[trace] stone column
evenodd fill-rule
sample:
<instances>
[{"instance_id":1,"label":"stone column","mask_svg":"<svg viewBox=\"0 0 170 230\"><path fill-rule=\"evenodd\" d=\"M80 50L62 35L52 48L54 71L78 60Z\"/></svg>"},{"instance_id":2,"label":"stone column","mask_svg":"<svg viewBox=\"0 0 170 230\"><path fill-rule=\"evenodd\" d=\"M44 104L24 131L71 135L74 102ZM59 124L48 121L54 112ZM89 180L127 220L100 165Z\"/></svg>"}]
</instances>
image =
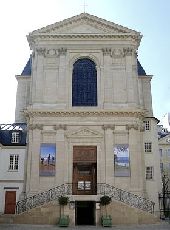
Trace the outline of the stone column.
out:
<instances>
[{"instance_id":1,"label":"stone column","mask_svg":"<svg viewBox=\"0 0 170 230\"><path fill-rule=\"evenodd\" d=\"M114 125L105 125L103 126L104 132L104 137L105 153L105 183L108 184L113 184L114 182L113 177L114 179L114 162L113 145L113 135Z\"/></svg>"},{"instance_id":2,"label":"stone column","mask_svg":"<svg viewBox=\"0 0 170 230\"><path fill-rule=\"evenodd\" d=\"M36 124L37 125L30 125L29 128L29 138L28 149L28 153L27 172L27 189L26 187L27 193L29 195L37 193L39 190L39 169L40 153L41 135L41 131L43 127L44 126L40 125Z\"/></svg>"}]
</instances>

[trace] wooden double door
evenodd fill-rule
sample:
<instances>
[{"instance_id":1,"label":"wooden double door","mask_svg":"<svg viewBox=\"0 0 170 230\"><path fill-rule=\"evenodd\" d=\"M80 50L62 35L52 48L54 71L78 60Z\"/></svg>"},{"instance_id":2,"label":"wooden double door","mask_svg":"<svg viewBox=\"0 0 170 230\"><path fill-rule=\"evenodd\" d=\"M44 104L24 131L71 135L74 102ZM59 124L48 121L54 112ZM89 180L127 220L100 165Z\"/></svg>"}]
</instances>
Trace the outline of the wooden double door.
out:
<instances>
[{"instance_id":1,"label":"wooden double door","mask_svg":"<svg viewBox=\"0 0 170 230\"><path fill-rule=\"evenodd\" d=\"M95 146L74 146L73 149L73 194L80 195L87 194L91 195L92 194L96 194L97 188L97 147Z\"/></svg>"}]
</instances>

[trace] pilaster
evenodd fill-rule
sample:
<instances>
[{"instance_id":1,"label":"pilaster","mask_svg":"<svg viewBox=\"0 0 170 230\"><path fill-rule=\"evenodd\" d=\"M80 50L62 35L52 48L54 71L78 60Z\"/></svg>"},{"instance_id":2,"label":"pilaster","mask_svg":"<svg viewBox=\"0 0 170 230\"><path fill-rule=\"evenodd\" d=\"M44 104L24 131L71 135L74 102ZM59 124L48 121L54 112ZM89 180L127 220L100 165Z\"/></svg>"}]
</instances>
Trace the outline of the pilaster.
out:
<instances>
[{"instance_id":1,"label":"pilaster","mask_svg":"<svg viewBox=\"0 0 170 230\"><path fill-rule=\"evenodd\" d=\"M105 155L105 183L108 184L113 184L114 172L114 162L113 145L113 131L115 128L115 126L113 125L105 125L103 126L104 132L104 139Z\"/></svg>"},{"instance_id":2,"label":"pilaster","mask_svg":"<svg viewBox=\"0 0 170 230\"><path fill-rule=\"evenodd\" d=\"M142 130L140 126L141 125L135 124L133 125L127 125L127 129L129 132L129 141L130 159L130 166L131 172L130 183L131 191L140 195L144 195L145 188L144 183L144 171L143 171L145 167L144 166L144 156L141 155L143 154L142 147L142 136L141 132Z\"/></svg>"},{"instance_id":3,"label":"pilaster","mask_svg":"<svg viewBox=\"0 0 170 230\"><path fill-rule=\"evenodd\" d=\"M43 127L44 126L40 125L36 124L37 125L30 125L29 128L29 146L28 155L27 174L27 193L29 194L33 194L38 192L39 190L39 163L40 151L41 135L41 131Z\"/></svg>"}]
</instances>

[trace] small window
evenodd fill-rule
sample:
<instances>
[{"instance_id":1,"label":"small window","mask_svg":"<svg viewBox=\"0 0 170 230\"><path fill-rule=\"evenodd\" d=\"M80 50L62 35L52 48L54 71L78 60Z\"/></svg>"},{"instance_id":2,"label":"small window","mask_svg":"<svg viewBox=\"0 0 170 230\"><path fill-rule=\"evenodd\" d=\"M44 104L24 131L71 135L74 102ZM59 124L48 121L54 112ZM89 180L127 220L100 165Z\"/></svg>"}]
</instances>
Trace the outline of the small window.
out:
<instances>
[{"instance_id":1,"label":"small window","mask_svg":"<svg viewBox=\"0 0 170 230\"><path fill-rule=\"evenodd\" d=\"M146 179L149 180L153 179L153 167L152 166L148 166L147 168L146 166Z\"/></svg>"},{"instance_id":2,"label":"small window","mask_svg":"<svg viewBox=\"0 0 170 230\"><path fill-rule=\"evenodd\" d=\"M144 121L143 122L145 126L145 130L150 130L150 121L148 120Z\"/></svg>"},{"instance_id":3,"label":"small window","mask_svg":"<svg viewBox=\"0 0 170 230\"><path fill-rule=\"evenodd\" d=\"M163 174L163 163L160 163L161 174L162 172Z\"/></svg>"},{"instance_id":4,"label":"small window","mask_svg":"<svg viewBox=\"0 0 170 230\"><path fill-rule=\"evenodd\" d=\"M145 152L152 152L152 143L150 142L146 142L145 145Z\"/></svg>"},{"instance_id":5,"label":"small window","mask_svg":"<svg viewBox=\"0 0 170 230\"><path fill-rule=\"evenodd\" d=\"M159 149L159 152L161 158L162 156L162 149Z\"/></svg>"},{"instance_id":6,"label":"small window","mask_svg":"<svg viewBox=\"0 0 170 230\"><path fill-rule=\"evenodd\" d=\"M12 132L11 144L12 143L19 143L20 139L20 133L18 132Z\"/></svg>"},{"instance_id":7,"label":"small window","mask_svg":"<svg viewBox=\"0 0 170 230\"><path fill-rule=\"evenodd\" d=\"M19 159L19 155L10 155L9 169L10 170L18 170L18 165L19 161L18 163Z\"/></svg>"}]
</instances>

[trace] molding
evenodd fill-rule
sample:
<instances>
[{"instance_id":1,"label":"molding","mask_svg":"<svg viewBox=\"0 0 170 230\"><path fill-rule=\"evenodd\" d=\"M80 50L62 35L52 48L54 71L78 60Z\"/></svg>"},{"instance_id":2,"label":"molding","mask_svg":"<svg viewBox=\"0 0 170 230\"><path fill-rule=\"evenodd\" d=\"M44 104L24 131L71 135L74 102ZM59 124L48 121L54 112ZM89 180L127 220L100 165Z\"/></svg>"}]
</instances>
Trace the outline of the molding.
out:
<instances>
[{"instance_id":1,"label":"molding","mask_svg":"<svg viewBox=\"0 0 170 230\"><path fill-rule=\"evenodd\" d=\"M126 130L135 129L133 130L138 130L139 129L139 125L137 124L129 124L127 125L126 126Z\"/></svg>"},{"instance_id":2,"label":"molding","mask_svg":"<svg viewBox=\"0 0 170 230\"><path fill-rule=\"evenodd\" d=\"M57 125L53 127L55 128L53 129L58 130L67 130L67 126L65 125Z\"/></svg>"},{"instance_id":3,"label":"molding","mask_svg":"<svg viewBox=\"0 0 170 230\"><path fill-rule=\"evenodd\" d=\"M28 129L29 130L35 130L33 129L43 130L43 125L41 124L29 124Z\"/></svg>"},{"instance_id":4,"label":"molding","mask_svg":"<svg viewBox=\"0 0 170 230\"><path fill-rule=\"evenodd\" d=\"M115 130L115 125L103 125L102 128L103 130L112 129L110 130Z\"/></svg>"},{"instance_id":5,"label":"molding","mask_svg":"<svg viewBox=\"0 0 170 230\"><path fill-rule=\"evenodd\" d=\"M0 183L24 183L24 180L15 180L10 179L6 180L8 179L1 180L0 178Z\"/></svg>"},{"instance_id":6,"label":"molding","mask_svg":"<svg viewBox=\"0 0 170 230\"><path fill-rule=\"evenodd\" d=\"M142 119L145 115L145 111L103 111L105 110L99 111L52 111L34 110L30 109L32 110L26 109L28 110L24 110L25 115L29 117L46 116L65 117L110 117L114 116L130 117L142 117ZM29 125L29 129L33 129L37 128L38 129L42 129L42 125L38 124L34 124L36 125Z\"/></svg>"}]
</instances>

